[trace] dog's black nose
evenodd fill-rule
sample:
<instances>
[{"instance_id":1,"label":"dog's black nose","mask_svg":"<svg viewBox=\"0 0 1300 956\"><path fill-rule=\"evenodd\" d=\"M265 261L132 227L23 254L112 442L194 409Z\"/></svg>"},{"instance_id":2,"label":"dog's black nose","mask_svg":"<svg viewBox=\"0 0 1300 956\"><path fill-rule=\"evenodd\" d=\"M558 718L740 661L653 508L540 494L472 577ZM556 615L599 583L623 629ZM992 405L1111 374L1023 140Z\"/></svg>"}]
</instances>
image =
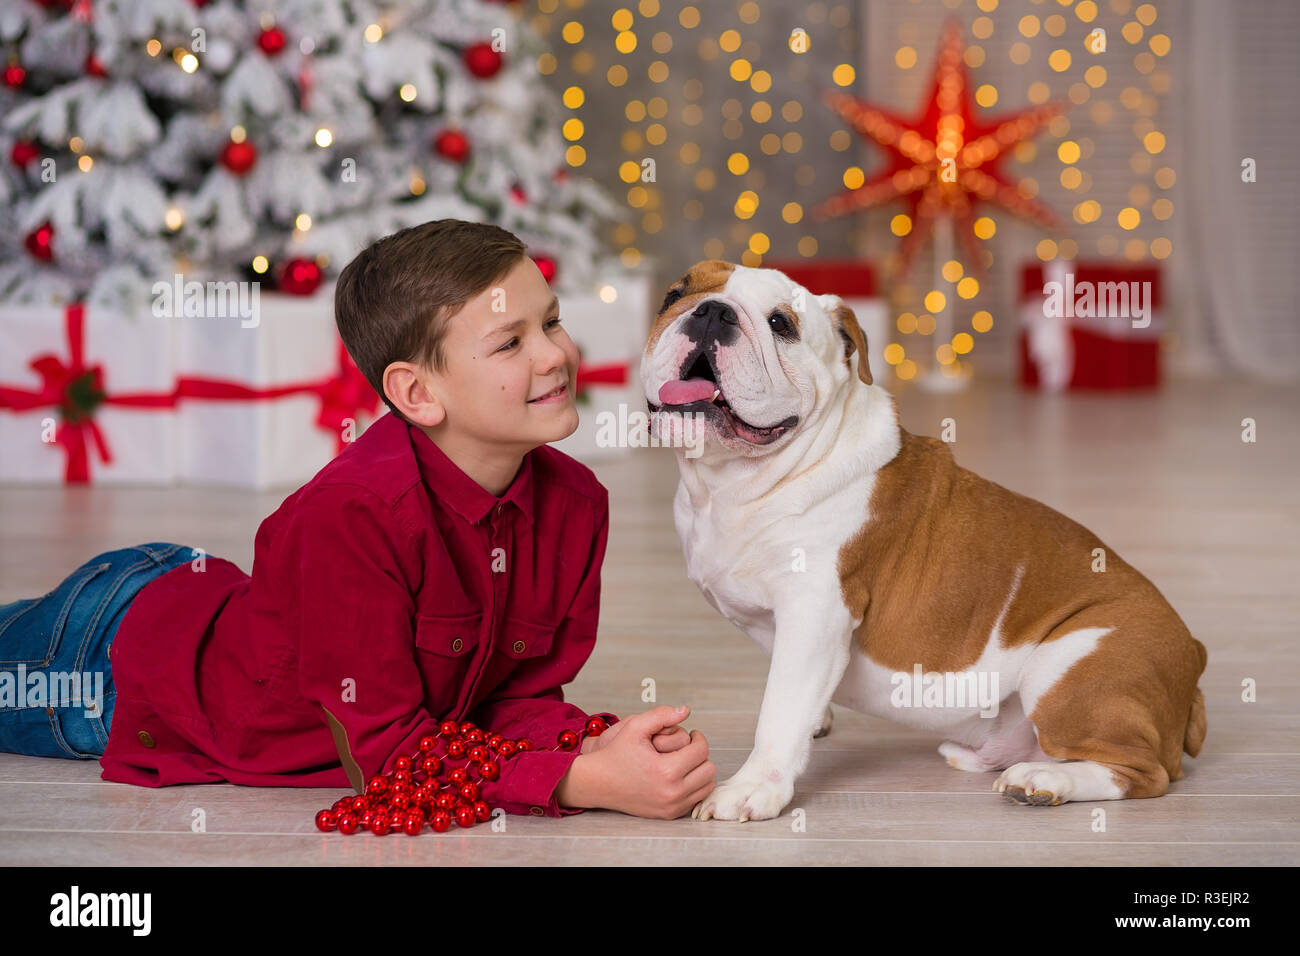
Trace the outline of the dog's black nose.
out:
<instances>
[{"instance_id":1,"label":"dog's black nose","mask_svg":"<svg viewBox=\"0 0 1300 956\"><path fill-rule=\"evenodd\" d=\"M709 300L702 303L684 320L681 331L697 344L708 347L712 342L722 347L733 344L740 335L738 315L731 306L720 300Z\"/></svg>"},{"instance_id":2,"label":"dog's black nose","mask_svg":"<svg viewBox=\"0 0 1300 956\"><path fill-rule=\"evenodd\" d=\"M692 315L706 321L716 318L725 323L738 326L739 320L733 308L729 305L719 300L708 300L699 305Z\"/></svg>"}]
</instances>

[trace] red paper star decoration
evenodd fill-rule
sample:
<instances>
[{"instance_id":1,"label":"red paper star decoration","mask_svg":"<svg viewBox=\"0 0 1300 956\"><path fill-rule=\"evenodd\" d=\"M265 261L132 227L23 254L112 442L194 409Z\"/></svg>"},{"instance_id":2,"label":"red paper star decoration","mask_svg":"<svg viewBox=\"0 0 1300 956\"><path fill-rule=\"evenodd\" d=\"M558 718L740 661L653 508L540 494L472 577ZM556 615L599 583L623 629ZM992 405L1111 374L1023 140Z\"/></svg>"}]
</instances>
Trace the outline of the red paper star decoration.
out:
<instances>
[{"instance_id":1,"label":"red paper star decoration","mask_svg":"<svg viewBox=\"0 0 1300 956\"><path fill-rule=\"evenodd\" d=\"M975 117L960 21L950 20L943 30L931 88L919 118L911 122L879 107L834 90L825 93L826 102L857 130L888 150L889 163L861 186L826 201L812 211L814 218L821 220L860 211L900 198L908 204L912 227L902 243L902 272L906 270L934 219L950 216L954 219L971 265L980 272L984 262L973 230L976 203L987 202L1049 228L1060 224L1050 207L1024 196L998 167L1016 145L1033 137L1046 122L1069 109L1065 103L1052 103L979 123Z\"/></svg>"}]
</instances>

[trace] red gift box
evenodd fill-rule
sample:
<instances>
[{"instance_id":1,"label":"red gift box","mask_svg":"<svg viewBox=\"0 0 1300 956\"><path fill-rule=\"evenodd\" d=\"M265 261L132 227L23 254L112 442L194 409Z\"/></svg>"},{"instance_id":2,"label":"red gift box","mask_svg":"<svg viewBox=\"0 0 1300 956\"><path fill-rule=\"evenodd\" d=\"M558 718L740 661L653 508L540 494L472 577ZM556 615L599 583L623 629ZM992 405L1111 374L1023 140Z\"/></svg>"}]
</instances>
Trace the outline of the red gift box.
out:
<instances>
[{"instance_id":1,"label":"red gift box","mask_svg":"<svg viewBox=\"0 0 1300 956\"><path fill-rule=\"evenodd\" d=\"M1021 306L1022 323L1018 338L1020 383L1028 388L1113 389L1153 388L1160 384L1159 338L1164 329L1161 276L1157 266L1099 262L1059 262L1035 263L1022 267Z\"/></svg>"}]
</instances>

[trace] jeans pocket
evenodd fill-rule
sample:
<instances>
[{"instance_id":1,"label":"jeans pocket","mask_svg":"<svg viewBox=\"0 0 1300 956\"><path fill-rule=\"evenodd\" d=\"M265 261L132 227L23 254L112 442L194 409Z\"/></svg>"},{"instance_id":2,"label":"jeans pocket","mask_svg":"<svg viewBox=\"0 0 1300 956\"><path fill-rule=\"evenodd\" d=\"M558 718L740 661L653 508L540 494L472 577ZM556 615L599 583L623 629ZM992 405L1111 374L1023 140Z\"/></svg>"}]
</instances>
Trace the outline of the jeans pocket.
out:
<instances>
[{"instance_id":1,"label":"jeans pocket","mask_svg":"<svg viewBox=\"0 0 1300 956\"><path fill-rule=\"evenodd\" d=\"M24 607L6 606L14 611L0 621L0 665L31 664L44 667L52 660L57 652L74 606L83 589L95 578L111 567L111 562L84 565L73 572L55 589L42 597L28 602L16 602Z\"/></svg>"},{"instance_id":2,"label":"jeans pocket","mask_svg":"<svg viewBox=\"0 0 1300 956\"><path fill-rule=\"evenodd\" d=\"M32 756L83 759L92 759L100 757L102 753L87 752L72 745L65 734L65 720L70 718L52 706L15 709L6 708L0 709L0 751Z\"/></svg>"}]
</instances>

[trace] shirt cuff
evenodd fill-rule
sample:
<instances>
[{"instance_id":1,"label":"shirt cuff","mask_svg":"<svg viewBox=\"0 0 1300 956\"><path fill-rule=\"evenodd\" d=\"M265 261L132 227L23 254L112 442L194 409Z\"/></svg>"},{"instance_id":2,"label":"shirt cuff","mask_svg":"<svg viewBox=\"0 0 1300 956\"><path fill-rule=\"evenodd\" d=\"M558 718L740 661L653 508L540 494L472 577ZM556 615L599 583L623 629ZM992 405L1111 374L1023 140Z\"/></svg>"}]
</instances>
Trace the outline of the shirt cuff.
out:
<instances>
[{"instance_id":1,"label":"shirt cuff","mask_svg":"<svg viewBox=\"0 0 1300 956\"><path fill-rule=\"evenodd\" d=\"M500 806L508 813L537 816L563 817L583 812L584 807L564 807L559 804L557 792L559 785L581 752L581 745L572 751L550 750L519 752L503 761L501 777L491 785L494 792L493 806ZM610 713L589 714L582 723L594 716L602 717L610 727L619 720L617 715Z\"/></svg>"}]
</instances>

